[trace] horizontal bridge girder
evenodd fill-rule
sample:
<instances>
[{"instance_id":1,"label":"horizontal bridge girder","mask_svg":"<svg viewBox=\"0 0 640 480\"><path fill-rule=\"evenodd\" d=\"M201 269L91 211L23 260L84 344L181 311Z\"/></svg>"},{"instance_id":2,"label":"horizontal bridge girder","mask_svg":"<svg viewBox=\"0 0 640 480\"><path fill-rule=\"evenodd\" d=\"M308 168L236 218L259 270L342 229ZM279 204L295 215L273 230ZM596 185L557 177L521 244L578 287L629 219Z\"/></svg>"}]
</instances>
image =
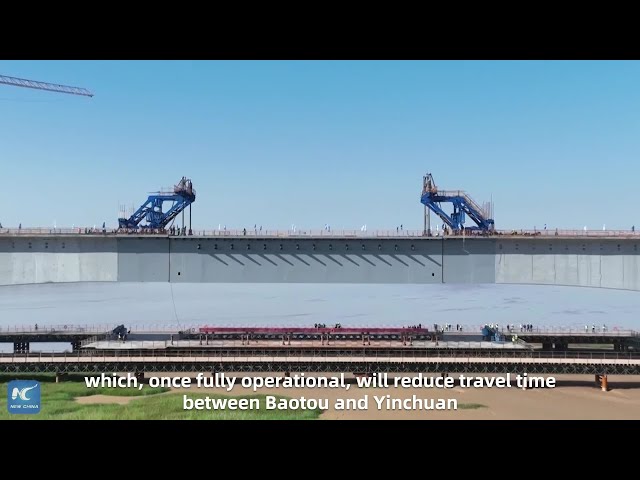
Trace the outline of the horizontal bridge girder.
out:
<instances>
[{"instance_id":1,"label":"horizontal bridge girder","mask_svg":"<svg viewBox=\"0 0 640 480\"><path fill-rule=\"evenodd\" d=\"M257 359L246 359L242 361L231 359L224 360L204 359L176 359L172 361L163 360L159 361L129 360L116 361L106 358L101 361L94 360L66 361L59 362L45 361L0 362L0 371L7 373L41 373L45 372L74 373L149 372L257 372L360 372L487 373L599 374L640 375L640 362L561 362L500 361L481 359L473 362L465 361L444 361L420 362L404 359L369 361L338 359L295 360L275 359L268 361Z\"/></svg>"}]
</instances>

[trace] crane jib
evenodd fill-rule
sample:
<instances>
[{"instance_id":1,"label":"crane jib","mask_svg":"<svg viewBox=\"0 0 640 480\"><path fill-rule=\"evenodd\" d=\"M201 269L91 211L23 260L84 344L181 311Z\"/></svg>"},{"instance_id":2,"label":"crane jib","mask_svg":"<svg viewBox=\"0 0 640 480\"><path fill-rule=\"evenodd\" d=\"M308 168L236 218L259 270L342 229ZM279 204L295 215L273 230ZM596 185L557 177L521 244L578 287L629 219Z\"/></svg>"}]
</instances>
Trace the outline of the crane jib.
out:
<instances>
[{"instance_id":1,"label":"crane jib","mask_svg":"<svg viewBox=\"0 0 640 480\"><path fill-rule=\"evenodd\" d=\"M63 85L37 81L7 76L0 75L0 84L35 89L83 96L92 97L95 95L85 88Z\"/></svg>"}]
</instances>

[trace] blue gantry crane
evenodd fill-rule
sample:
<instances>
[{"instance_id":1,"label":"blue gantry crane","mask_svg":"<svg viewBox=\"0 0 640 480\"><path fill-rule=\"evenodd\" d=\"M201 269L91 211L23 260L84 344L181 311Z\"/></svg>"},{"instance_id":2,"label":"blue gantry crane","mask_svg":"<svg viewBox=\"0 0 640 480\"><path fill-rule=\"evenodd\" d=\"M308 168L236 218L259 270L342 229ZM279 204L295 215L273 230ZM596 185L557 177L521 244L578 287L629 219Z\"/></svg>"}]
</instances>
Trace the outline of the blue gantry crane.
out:
<instances>
[{"instance_id":1,"label":"blue gantry crane","mask_svg":"<svg viewBox=\"0 0 640 480\"><path fill-rule=\"evenodd\" d=\"M486 232L494 231L493 208L491 203L486 203L482 206L478 205L466 192L459 190L438 190L434 180L432 174L428 173L423 178L423 188L421 196L421 203L430 210L440 217L449 229L456 233L466 230ZM443 210L441 204L442 202L453 203L453 212L449 215ZM465 227L465 216L468 216L477 226Z\"/></svg>"},{"instance_id":2,"label":"blue gantry crane","mask_svg":"<svg viewBox=\"0 0 640 480\"><path fill-rule=\"evenodd\" d=\"M141 229L163 230L182 212L194 202L196 197L196 193L192 185L192 181L183 176L179 183L175 185L172 192L157 192L149 195L145 203L141 206L128 218L118 218L119 229L134 230ZM171 201L171 205L167 211L163 211L163 204ZM191 232L191 215L190 213L189 226L189 232ZM144 220L148 221L146 225L139 225ZM183 230L185 229L183 217Z\"/></svg>"}]
</instances>

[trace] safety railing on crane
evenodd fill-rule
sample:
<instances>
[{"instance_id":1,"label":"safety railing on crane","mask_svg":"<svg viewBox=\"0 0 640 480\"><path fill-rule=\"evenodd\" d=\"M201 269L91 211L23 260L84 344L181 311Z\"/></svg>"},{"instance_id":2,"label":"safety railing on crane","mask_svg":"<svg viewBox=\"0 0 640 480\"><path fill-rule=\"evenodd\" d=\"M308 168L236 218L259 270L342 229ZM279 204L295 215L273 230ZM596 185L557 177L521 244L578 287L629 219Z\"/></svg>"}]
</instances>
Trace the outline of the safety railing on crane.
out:
<instances>
[{"instance_id":1,"label":"safety railing on crane","mask_svg":"<svg viewBox=\"0 0 640 480\"><path fill-rule=\"evenodd\" d=\"M437 195L443 196L452 197L456 196L464 198L465 202L467 202L473 209L482 214L484 218L491 218L490 215L491 212L487 209L482 207L469 196L465 191L459 190L439 190Z\"/></svg>"}]
</instances>

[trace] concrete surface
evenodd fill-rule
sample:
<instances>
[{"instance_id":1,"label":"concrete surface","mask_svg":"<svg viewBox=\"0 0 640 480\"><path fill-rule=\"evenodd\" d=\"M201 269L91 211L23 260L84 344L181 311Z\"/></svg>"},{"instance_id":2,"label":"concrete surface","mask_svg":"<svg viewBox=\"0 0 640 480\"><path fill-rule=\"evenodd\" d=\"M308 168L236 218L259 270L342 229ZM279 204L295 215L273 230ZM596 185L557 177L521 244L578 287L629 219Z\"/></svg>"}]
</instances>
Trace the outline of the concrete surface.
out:
<instances>
[{"instance_id":1,"label":"concrete surface","mask_svg":"<svg viewBox=\"0 0 640 480\"><path fill-rule=\"evenodd\" d=\"M640 257L638 251L638 238L511 237L471 238L337 238L176 237L149 236L107 237L86 235L66 236L22 236L0 236L0 285L98 281L112 282L235 283L295 283L418 284L493 283L586 286L640 291Z\"/></svg>"}]
</instances>

